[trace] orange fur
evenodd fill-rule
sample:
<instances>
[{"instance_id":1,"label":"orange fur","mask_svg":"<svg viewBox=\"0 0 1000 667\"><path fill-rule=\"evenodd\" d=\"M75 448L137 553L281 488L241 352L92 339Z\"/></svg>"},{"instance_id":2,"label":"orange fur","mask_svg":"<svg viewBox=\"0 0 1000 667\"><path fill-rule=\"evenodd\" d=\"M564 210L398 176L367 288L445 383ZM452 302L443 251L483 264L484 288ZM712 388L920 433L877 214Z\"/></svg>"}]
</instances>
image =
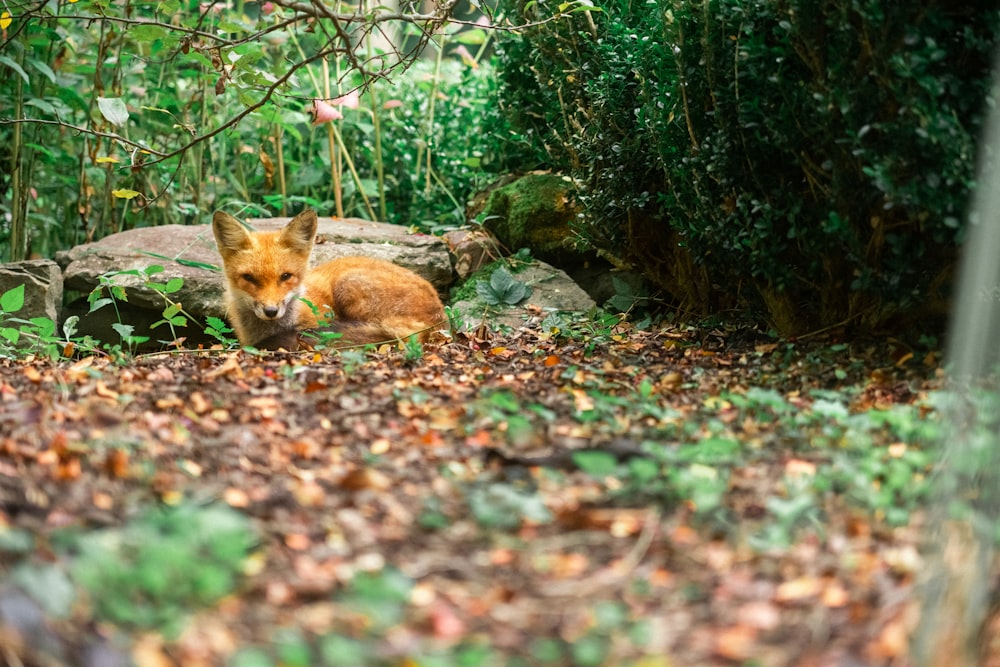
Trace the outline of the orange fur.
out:
<instances>
[{"instance_id":1,"label":"orange fur","mask_svg":"<svg viewBox=\"0 0 1000 667\"><path fill-rule=\"evenodd\" d=\"M222 259L226 282L226 305L230 320L241 344L268 349L297 349L300 331L321 328L342 333L341 343L360 344L407 338L415 333L424 341L428 330L445 322L445 314L437 292L430 283L410 270L380 259L358 256L338 258L310 269L308 265L317 229L317 217L314 211L304 211L291 220L281 231L249 232L238 220L223 212L216 212L213 218L213 230ZM318 309L321 320L301 298Z\"/></svg>"}]
</instances>

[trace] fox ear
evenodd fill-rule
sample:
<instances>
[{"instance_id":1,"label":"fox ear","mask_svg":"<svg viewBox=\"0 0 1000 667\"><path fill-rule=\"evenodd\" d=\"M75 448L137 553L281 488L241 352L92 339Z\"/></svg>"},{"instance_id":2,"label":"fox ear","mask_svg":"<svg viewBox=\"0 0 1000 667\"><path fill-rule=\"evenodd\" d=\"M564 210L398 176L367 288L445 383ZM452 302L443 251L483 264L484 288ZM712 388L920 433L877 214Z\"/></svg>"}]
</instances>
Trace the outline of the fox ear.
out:
<instances>
[{"instance_id":1,"label":"fox ear","mask_svg":"<svg viewBox=\"0 0 1000 667\"><path fill-rule=\"evenodd\" d=\"M282 230L280 236L282 243L299 252L308 254L312 248L317 230L318 222L315 211L307 209L295 216Z\"/></svg>"},{"instance_id":2,"label":"fox ear","mask_svg":"<svg viewBox=\"0 0 1000 667\"><path fill-rule=\"evenodd\" d=\"M240 250L248 248L250 244L249 234L241 222L232 216L222 211L216 211L212 220L213 231L220 252L224 257Z\"/></svg>"}]
</instances>

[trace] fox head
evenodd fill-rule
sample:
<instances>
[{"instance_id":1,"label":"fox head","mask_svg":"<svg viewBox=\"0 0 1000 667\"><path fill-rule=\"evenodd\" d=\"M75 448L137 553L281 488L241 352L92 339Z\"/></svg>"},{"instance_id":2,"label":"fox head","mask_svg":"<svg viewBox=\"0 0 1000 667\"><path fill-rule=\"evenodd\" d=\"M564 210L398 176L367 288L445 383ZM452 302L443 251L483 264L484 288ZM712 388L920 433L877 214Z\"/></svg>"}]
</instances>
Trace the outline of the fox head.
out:
<instances>
[{"instance_id":1,"label":"fox head","mask_svg":"<svg viewBox=\"0 0 1000 667\"><path fill-rule=\"evenodd\" d=\"M314 211L306 210L296 216L280 231L249 232L238 219L220 211L214 214L212 223L214 235L222 258L230 302L240 312L251 311L260 320L273 321L284 318L303 291L306 272L317 229L317 217Z\"/></svg>"}]
</instances>

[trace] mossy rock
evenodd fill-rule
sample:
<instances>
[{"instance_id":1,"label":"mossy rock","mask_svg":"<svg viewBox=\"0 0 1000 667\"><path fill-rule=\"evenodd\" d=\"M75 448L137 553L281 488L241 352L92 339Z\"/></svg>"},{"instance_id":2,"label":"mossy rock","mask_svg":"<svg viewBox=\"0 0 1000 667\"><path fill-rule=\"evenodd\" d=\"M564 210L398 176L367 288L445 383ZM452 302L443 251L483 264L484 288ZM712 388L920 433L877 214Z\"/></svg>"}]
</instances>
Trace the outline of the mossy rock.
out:
<instances>
[{"instance_id":1,"label":"mossy rock","mask_svg":"<svg viewBox=\"0 0 1000 667\"><path fill-rule=\"evenodd\" d=\"M571 225L582 211L576 195L576 188L568 178L548 173L531 173L523 176L492 191L483 210L483 225L491 233L511 252L528 247L533 256L560 266L578 264L586 261L591 257L577 248L577 237Z\"/></svg>"}]
</instances>

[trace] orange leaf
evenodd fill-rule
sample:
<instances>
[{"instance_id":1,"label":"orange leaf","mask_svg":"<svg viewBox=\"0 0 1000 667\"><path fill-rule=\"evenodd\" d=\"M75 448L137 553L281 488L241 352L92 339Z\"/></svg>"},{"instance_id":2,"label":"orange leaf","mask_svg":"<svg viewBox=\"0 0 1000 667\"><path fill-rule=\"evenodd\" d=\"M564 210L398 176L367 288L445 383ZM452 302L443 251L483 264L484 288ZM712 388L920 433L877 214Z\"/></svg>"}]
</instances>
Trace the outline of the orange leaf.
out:
<instances>
[{"instance_id":1,"label":"orange leaf","mask_svg":"<svg viewBox=\"0 0 1000 667\"><path fill-rule=\"evenodd\" d=\"M544 366L549 367L554 366L560 363L560 356L553 354L547 356L544 361Z\"/></svg>"},{"instance_id":2,"label":"orange leaf","mask_svg":"<svg viewBox=\"0 0 1000 667\"><path fill-rule=\"evenodd\" d=\"M738 661L744 661L753 657L756 637L755 629L745 626L735 626L723 629L716 635L715 650L716 654L729 660Z\"/></svg>"},{"instance_id":3,"label":"orange leaf","mask_svg":"<svg viewBox=\"0 0 1000 667\"><path fill-rule=\"evenodd\" d=\"M246 508L249 504L249 498L243 490L235 488L227 488L223 494L223 498L228 505L237 508Z\"/></svg>"},{"instance_id":4,"label":"orange leaf","mask_svg":"<svg viewBox=\"0 0 1000 667\"><path fill-rule=\"evenodd\" d=\"M775 600L782 603L797 602L816 596L822 591L822 583L819 578L808 576L804 576L793 580L787 581L778 586L775 596Z\"/></svg>"},{"instance_id":5,"label":"orange leaf","mask_svg":"<svg viewBox=\"0 0 1000 667\"><path fill-rule=\"evenodd\" d=\"M391 481L383 474L374 470L366 468L358 468L348 473L340 479L339 484L344 489L355 491L372 489L373 490L383 490L388 489L391 485Z\"/></svg>"},{"instance_id":6,"label":"orange leaf","mask_svg":"<svg viewBox=\"0 0 1000 667\"><path fill-rule=\"evenodd\" d=\"M76 457L73 457L58 466L56 474L56 478L62 480L74 480L79 478L81 473L81 468L80 459Z\"/></svg>"},{"instance_id":7,"label":"orange leaf","mask_svg":"<svg viewBox=\"0 0 1000 667\"><path fill-rule=\"evenodd\" d=\"M113 478L123 478L127 476L129 459L129 455L127 451L122 449L114 449L108 453L105 463L105 469L108 475Z\"/></svg>"},{"instance_id":8,"label":"orange leaf","mask_svg":"<svg viewBox=\"0 0 1000 667\"><path fill-rule=\"evenodd\" d=\"M291 549L297 551L307 550L311 545L311 541L307 535L299 533L292 533L285 536L284 541L285 545Z\"/></svg>"},{"instance_id":9,"label":"orange leaf","mask_svg":"<svg viewBox=\"0 0 1000 667\"><path fill-rule=\"evenodd\" d=\"M838 608L846 606L849 600L848 593L838 581L832 581L823 592L822 599L824 606L831 608Z\"/></svg>"}]
</instances>

